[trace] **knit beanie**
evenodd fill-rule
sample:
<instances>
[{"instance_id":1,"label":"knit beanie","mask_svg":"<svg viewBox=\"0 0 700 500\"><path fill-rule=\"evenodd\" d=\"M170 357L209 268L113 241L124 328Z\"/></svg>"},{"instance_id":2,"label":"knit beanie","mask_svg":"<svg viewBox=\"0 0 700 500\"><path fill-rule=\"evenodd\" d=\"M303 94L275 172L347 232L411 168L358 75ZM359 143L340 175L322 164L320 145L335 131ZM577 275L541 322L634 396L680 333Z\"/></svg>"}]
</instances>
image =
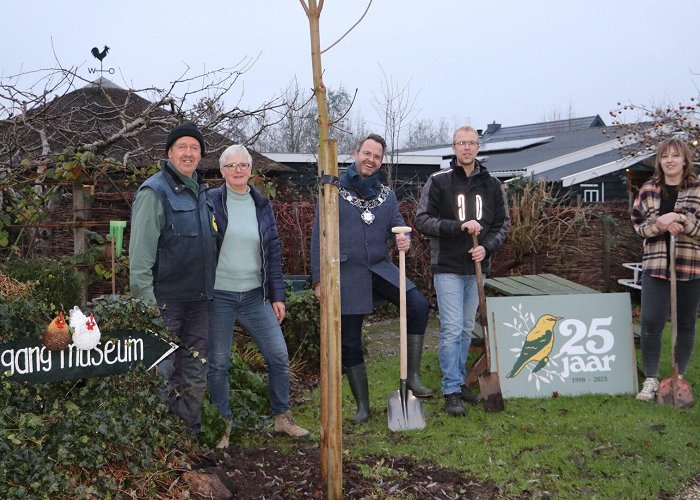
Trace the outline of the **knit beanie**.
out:
<instances>
[{"instance_id":1,"label":"knit beanie","mask_svg":"<svg viewBox=\"0 0 700 500\"><path fill-rule=\"evenodd\" d=\"M201 151L201 156L203 157L205 153L205 143L203 135L194 123L189 122L179 125L172 130L168 135L165 142L165 148L166 154L175 141L181 137L187 136L195 138L200 143Z\"/></svg>"}]
</instances>

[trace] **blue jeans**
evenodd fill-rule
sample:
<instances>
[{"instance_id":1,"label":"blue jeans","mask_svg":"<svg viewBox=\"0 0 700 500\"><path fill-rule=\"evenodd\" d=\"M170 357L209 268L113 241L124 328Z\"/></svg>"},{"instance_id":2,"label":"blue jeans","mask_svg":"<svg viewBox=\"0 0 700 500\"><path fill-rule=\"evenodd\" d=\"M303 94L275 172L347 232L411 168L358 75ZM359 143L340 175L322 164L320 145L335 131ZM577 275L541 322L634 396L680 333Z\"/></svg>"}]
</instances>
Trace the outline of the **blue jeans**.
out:
<instances>
[{"instance_id":1,"label":"blue jeans","mask_svg":"<svg viewBox=\"0 0 700 500\"><path fill-rule=\"evenodd\" d=\"M207 368L204 362L207 357L207 338L209 323L208 315L209 305L207 301L169 301L159 303L160 313L168 330L178 338L180 347L158 365L158 371L168 382L168 389L165 396L166 402L172 412L187 423L195 435L199 434L201 427L201 409L207 382Z\"/></svg>"},{"instance_id":2,"label":"blue jeans","mask_svg":"<svg viewBox=\"0 0 700 500\"><path fill-rule=\"evenodd\" d=\"M210 397L224 419L232 419L232 413L229 402L229 381L228 374L231 362L234 323L238 321L246 330L262 353L268 370L268 387L273 417L286 412L289 408L289 361L287 347L282 331L270 302L264 299L261 287L245 292L214 291L214 298L210 306L210 320L208 370L208 384Z\"/></svg>"},{"instance_id":3,"label":"blue jeans","mask_svg":"<svg viewBox=\"0 0 700 500\"><path fill-rule=\"evenodd\" d=\"M460 392L460 385L464 384L467 375L466 362L471 340L471 334L474 327L477 308L479 303L476 276L445 273L435 273L434 278L434 285L436 291L440 323L440 336L438 348L439 361L442 372L442 391L444 395Z\"/></svg>"}]
</instances>

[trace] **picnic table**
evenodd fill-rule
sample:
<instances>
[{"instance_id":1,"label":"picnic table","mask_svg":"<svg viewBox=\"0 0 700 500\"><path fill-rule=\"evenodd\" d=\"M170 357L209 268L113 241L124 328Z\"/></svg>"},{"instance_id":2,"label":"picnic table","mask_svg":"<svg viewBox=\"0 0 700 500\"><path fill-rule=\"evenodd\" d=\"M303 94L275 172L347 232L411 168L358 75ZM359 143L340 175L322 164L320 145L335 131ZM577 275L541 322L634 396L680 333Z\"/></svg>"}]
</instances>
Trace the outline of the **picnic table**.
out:
<instances>
[{"instance_id":1,"label":"picnic table","mask_svg":"<svg viewBox=\"0 0 700 500\"><path fill-rule=\"evenodd\" d=\"M494 292L499 295L506 296L523 296L558 295L600 293L596 290L574 282L550 273L541 274L491 278L485 280L485 290Z\"/></svg>"}]
</instances>

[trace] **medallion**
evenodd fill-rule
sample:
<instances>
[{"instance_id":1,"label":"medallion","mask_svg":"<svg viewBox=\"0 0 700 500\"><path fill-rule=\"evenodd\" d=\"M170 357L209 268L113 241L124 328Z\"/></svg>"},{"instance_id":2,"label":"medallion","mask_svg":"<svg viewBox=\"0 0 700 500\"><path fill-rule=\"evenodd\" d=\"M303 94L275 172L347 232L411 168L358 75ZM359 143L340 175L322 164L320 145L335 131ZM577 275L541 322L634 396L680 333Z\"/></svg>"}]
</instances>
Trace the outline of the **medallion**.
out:
<instances>
[{"instance_id":1,"label":"medallion","mask_svg":"<svg viewBox=\"0 0 700 500\"><path fill-rule=\"evenodd\" d=\"M375 215L370 210L381 206L386 201L391 191L388 187L382 185L379 195L375 198L371 200L363 200L353 195L341 186L339 189L339 196L344 199L349 203L357 208L360 212L361 219L368 225L372 224L375 219Z\"/></svg>"}]
</instances>

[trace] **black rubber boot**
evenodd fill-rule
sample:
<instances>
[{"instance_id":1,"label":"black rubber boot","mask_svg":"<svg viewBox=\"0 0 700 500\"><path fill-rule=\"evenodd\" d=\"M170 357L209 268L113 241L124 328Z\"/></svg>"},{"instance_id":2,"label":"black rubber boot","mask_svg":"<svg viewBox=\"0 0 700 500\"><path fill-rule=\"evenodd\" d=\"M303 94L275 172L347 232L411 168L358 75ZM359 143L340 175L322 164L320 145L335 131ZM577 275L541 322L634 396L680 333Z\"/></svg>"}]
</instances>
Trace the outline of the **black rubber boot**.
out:
<instances>
[{"instance_id":1,"label":"black rubber boot","mask_svg":"<svg viewBox=\"0 0 700 500\"><path fill-rule=\"evenodd\" d=\"M424 335L407 335L407 386L412 392L414 396L421 398L433 397L433 391L421 384L420 377L420 366L424 341Z\"/></svg>"},{"instance_id":2,"label":"black rubber boot","mask_svg":"<svg viewBox=\"0 0 700 500\"><path fill-rule=\"evenodd\" d=\"M352 393L357 405L357 412L351 418L351 423L363 423L367 421L370 414L369 395L367 374L365 364L363 363L349 368L345 368L346 373Z\"/></svg>"},{"instance_id":3,"label":"black rubber boot","mask_svg":"<svg viewBox=\"0 0 700 500\"><path fill-rule=\"evenodd\" d=\"M445 408L447 413L452 416L466 416L466 411L462 402L460 393L453 393L444 396L445 400Z\"/></svg>"}]
</instances>

